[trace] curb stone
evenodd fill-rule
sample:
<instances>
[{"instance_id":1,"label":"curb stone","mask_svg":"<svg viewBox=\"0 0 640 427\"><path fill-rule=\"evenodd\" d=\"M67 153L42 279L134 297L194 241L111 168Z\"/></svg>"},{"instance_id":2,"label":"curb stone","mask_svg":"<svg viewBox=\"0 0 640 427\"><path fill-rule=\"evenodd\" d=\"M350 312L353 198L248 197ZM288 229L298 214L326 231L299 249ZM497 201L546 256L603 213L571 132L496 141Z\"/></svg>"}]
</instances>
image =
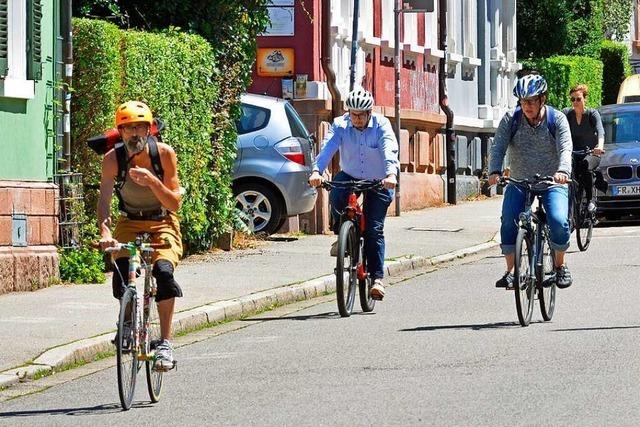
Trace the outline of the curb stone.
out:
<instances>
[{"instance_id":1,"label":"curb stone","mask_svg":"<svg viewBox=\"0 0 640 427\"><path fill-rule=\"evenodd\" d=\"M283 305L315 298L324 294L335 292L336 286L334 273L293 285L287 285L254 293L234 299L220 301L175 313L173 321L173 332L176 334L189 331L208 324L237 320L276 305ZM39 374L55 372L76 363L90 362L100 353L113 350L112 338L113 331L95 337L81 340L47 350L36 358L32 364L27 365L0 372L0 388L5 388L27 379L32 379ZM398 258L385 264L385 269L389 276L394 276L404 272L447 262L487 250L499 245L499 233L490 241L434 257L406 256Z\"/></svg>"}]
</instances>

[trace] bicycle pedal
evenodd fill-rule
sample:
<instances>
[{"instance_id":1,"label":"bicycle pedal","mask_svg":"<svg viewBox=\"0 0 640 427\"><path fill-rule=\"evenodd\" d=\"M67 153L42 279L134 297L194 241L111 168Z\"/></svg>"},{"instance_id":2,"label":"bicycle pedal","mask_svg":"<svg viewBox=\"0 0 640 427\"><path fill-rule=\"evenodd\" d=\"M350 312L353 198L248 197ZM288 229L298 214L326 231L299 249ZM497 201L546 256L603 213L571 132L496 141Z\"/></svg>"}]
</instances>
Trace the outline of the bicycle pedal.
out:
<instances>
[{"instance_id":1,"label":"bicycle pedal","mask_svg":"<svg viewBox=\"0 0 640 427\"><path fill-rule=\"evenodd\" d=\"M158 365L154 363L153 369L154 371L163 372L167 372L175 369L177 372L177 362L178 361L174 360L171 367L166 368L162 366L158 366Z\"/></svg>"}]
</instances>

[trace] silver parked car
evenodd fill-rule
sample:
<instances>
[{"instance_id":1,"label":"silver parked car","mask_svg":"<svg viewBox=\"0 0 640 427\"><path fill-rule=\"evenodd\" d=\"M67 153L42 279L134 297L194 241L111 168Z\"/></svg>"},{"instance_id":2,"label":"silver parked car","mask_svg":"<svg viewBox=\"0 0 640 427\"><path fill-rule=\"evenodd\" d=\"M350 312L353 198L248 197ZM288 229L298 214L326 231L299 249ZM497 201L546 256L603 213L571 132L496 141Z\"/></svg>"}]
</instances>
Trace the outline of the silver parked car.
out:
<instances>
[{"instance_id":1,"label":"silver parked car","mask_svg":"<svg viewBox=\"0 0 640 427\"><path fill-rule=\"evenodd\" d=\"M290 103L282 99L245 93L241 98L242 115L236 123L238 133L237 154L233 174L233 191L236 198L236 207L242 210L252 219L254 232L273 233L280 228L288 216L309 212L314 207L317 193L307 182L313 162L313 139Z\"/></svg>"},{"instance_id":2,"label":"silver parked car","mask_svg":"<svg viewBox=\"0 0 640 427\"><path fill-rule=\"evenodd\" d=\"M599 108L603 123L605 134L605 152L598 168L608 185L606 193L598 192L597 213L612 221L628 214L640 214L640 102L606 105Z\"/></svg>"}]
</instances>

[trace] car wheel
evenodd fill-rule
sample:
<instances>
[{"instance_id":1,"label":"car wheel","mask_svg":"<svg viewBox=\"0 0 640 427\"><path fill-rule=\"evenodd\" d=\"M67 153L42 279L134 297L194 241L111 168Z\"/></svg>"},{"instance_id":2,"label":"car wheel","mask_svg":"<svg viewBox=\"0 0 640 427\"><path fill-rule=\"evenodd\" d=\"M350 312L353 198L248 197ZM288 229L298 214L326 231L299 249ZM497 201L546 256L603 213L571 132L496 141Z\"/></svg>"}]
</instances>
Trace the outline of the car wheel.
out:
<instances>
[{"instance_id":1,"label":"car wheel","mask_svg":"<svg viewBox=\"0 0 640 427\"><path fill-rule=\"evenodd\" d=\"M253 222L249 226L253 228L253 233L260 233L271 234L275 232L282 223L283 213L284 210L280 200L272 189L264 185L256 183L245 183L237 186L235 191L236 207L244 212Z\"/></svg>"}]
</instances>

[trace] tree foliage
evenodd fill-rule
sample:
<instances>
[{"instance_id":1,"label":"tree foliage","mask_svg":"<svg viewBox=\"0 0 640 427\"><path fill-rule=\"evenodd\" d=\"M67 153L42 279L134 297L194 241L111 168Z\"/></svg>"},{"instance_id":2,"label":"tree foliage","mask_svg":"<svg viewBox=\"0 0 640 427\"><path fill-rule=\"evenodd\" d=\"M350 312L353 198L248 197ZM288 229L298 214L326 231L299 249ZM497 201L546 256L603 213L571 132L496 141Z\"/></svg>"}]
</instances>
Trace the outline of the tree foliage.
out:
<instances>
[{"instance_id":1,"label":"tree foliage","mask_svg":"<svg viewBox=\"0 0 640 427\"><path fill-rule=\"evenodd\" d=\"M604 8L603 29L605 39L612 40L622 41L625 35L628 33L630 24L631 17L633 10L633 0L607 0L606 7Z\"/></svg>"},{"instance_id":2,"label":"tree foliage","mask_svg":"<svg viewBox=\"0 0 640 427\"><path fill-rule=\"evenodd\" d=\"M578 55L599 58L603 24L603 0L517 0L518 53L521 58L533 58L550 57L556 55Z\"/></svg>"}]
</instances>

